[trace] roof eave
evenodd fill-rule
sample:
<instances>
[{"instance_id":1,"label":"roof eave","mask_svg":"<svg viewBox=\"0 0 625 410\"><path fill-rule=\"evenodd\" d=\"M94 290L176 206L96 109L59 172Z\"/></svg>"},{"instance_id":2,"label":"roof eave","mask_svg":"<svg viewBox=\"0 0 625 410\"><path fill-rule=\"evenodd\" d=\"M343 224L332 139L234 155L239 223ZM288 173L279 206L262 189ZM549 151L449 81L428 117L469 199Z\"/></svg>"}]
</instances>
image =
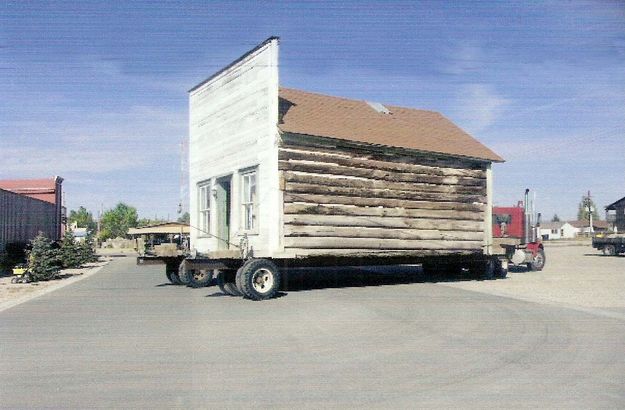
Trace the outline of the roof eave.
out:
<instances>
[{"instance_id":1,"label":"roof eave","mask_svg":"<svg viewBox=\"0 0 625 410\"><path fill-rule=\"evenodd\" d=\"M275 40L279 40L279 37L275 36L271 36L258 45L227 65L204 80L195 86L188 90L188 94L196 90L209 82L221 74L245 59L266 45Z\"/></svg>"},{"instance_id":2,"label":"roof eave","mask_svg":"<svg viewBox=\"0 0 625 410\"><path fill-rule=\"evenodd\" d=\"M506 161L497 155L497 159L492 158L474 157L466 155L457 154L434 151L420 150L419 149L390 145L369 143L361 141L354 140L336 137L333 137L295 132L284 130L278 124L278 130L280 134L291 134L306 137L330 139L360 145L376 147L400 149L410 151L421 154L432 154L441 155L447 157L459 158L481 162L486 163L502 163Z\"/></svg>"}]
</instances>

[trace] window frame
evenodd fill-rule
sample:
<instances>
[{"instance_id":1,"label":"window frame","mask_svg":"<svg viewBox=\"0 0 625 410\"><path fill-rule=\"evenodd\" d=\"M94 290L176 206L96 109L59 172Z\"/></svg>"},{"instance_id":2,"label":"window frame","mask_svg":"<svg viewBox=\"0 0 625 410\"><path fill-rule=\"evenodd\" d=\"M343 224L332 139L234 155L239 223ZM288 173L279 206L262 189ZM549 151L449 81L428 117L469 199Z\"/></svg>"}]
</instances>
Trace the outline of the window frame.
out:
<instances>
[{"instance_id":1,"label":"window frame","mask_svg":"<svg viewBox=\"0 0 625 410\"><path fill-rule=\"evenodd\" d=\"M198 230L199 234L198 237L210 237L212 232L211 227L212 217L211 219L212 197L212 178L198 183L197 187L198 189L198 198L197 196L198 204ZM204 198L206 201L202 202Z\"/></svg>"},{"instance_id":2,"label":"window frame","mask_svg":"<svg viewBox=\"0 0 625 410\"><path fill-rule=\"evenodd\" d=\"M259 189L258 166L247 168L239 171L240 185L240 207L241 211L240 215L241 219L241 232L249 234L257 234L259 229L259 217L258 213L259 205L258 197ZM254 185L248 183L247 192L246 189L246 180L253 176L254 180ZM250 222L248 212L251 208L252 215L251 221L252 227L248 226L248 222ZM254 188L254 193L253 198L251 189L252 185Z\"/></svg>"}]
</instances>

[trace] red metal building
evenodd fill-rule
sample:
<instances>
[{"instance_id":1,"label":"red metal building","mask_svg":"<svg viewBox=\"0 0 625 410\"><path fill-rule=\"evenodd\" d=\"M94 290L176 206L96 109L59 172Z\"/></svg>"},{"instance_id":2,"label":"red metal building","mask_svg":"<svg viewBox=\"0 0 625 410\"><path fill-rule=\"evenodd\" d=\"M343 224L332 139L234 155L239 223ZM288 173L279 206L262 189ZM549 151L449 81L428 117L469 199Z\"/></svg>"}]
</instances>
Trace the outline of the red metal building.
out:
<instances>
[{"instance_id":1,"label":"red metal building","mask_svg":"<svg viewBox=\"0 0 625 410\"><path fill-rule=\"evenodd\" d=\"M56 175L55 177L46 179L29 179L7 180L0 180L0 189L18 194L52 204L54 205L54 213L53 217L54 229L49 231L51 236L50 239L54 240L58 240L63 236L65 225L65 210L62 203L62 186L63 178ZM46 228L43 232L49 232Z\"/></svg>"}]
</instances>

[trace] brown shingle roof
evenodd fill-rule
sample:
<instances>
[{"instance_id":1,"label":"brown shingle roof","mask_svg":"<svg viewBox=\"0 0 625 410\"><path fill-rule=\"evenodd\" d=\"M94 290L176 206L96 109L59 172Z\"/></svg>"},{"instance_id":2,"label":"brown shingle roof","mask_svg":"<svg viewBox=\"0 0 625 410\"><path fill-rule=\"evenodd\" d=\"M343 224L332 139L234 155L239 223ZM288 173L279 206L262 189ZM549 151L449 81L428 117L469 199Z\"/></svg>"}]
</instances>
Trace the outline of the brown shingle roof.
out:
<instances>
[{"instance_id":1,"label":"brown shingle roof","mask_svg":"<svg viewBox=\"0 0 625 410\"><path fill-rule=\"evenodd\" d=\"M438 112L384 105L391 112L387 114L378 111L365 101L347 99L285 88L279 88L281 122L278 126L282 132L287 132L348 140L373 144L390 146L483 159L502 163L502 158L458 127Z\"/></svg>"}]
</instances>

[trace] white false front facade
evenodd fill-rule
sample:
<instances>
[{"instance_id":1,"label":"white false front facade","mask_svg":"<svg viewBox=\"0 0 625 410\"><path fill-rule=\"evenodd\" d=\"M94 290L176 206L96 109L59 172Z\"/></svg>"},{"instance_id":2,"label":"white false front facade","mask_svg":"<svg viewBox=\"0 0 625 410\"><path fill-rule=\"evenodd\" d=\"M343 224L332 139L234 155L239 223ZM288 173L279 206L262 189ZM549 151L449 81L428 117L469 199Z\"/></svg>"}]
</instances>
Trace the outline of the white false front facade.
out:
<instances>
[{"instance_id":1,"label":"white false front facade","mask_svg":"<svg viewBox=\"0 0 625 410\"><path fill-rule=\"evenodd\" d=\"M189 170L190 192L191 248L200 254L220 250L237 250L241 240L245 235L254 255L267 257L280 248L282 195L279 186L278 161L278 49L277 39L270 39L263 45L190 91Z\"/></svg>"}]
</instances>

